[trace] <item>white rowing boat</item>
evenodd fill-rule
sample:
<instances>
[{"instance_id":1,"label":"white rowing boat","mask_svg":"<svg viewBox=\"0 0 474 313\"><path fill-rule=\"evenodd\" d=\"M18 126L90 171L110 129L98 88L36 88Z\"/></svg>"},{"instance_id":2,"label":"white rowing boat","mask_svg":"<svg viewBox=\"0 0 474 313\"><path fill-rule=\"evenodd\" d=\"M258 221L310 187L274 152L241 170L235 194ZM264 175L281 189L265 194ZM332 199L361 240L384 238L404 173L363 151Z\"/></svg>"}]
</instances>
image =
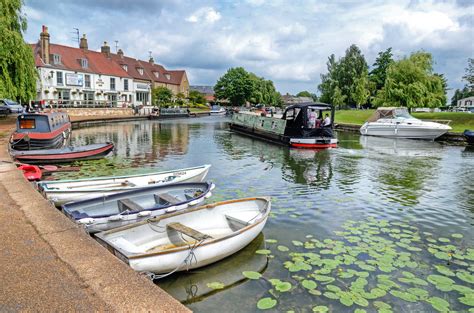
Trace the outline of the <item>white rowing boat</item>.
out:
<instances>
[{"instance_id":1,"label":"white rowing boat","mask_svg":"<svg viewBox=\"0 0 474 313\"><path fill-rule=\"evenodd\" d=\"M122 176L101 177L72 180L42 181L37 183L38 188L43 195L49 200L53 201L56 206L60 206L68 202L85 200L110 195L116 193L128 191L148 186L154 186L165 185L184 182L201 182L206 176L211 166L210 164L197 167L180 169L168 171Z\"/></svg>"},{"instance_id":2,"label":"white rowing boat","mask_svg":"<svg viewBox=\"0 0 474 313\"><path fill-rule=\"evenodd\" d=\"M69 203L62 205L62 211L69 217L77 223L84 226L89 233L94 233L107 230L137 222L164 214L197 206L212 195L211 191L215 188L214 184L209 182L199 182L195 183L182 183L160 186L145 187L102 197Z\"/></svg>"},{"instance_id":3,"label":"white rowing boat","mask_svg":"<svg viewBox=\"0 0 474 313\"><path fill-rule=\"evenodd\" d=\"M165 215L137 223L96 234L98 241L107 247L118 257L129 264L135 270L141 272L164 273L171 273L201 267L213 263L233 254L248 245L262 230L268 218L271 208L270 197L258 197L225 201Z\"/></svg>"}]
</instances>

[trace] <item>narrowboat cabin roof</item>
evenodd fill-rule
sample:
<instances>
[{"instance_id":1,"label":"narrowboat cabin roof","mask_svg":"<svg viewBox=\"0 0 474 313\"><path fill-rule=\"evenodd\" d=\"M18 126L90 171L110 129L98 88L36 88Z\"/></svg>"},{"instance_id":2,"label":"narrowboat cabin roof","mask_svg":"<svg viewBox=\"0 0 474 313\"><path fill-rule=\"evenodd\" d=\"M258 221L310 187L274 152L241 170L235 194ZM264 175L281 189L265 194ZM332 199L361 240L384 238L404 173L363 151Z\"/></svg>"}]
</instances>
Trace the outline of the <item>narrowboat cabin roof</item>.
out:
<instances>
[{"instance_id":1,"label":"narrowboat cabin roof","mask_svg":"<svg viewBox=\"0 0 474 313\"><path fill-rule=\"evenodd\" d=\"M56 130L67 124L71 123L69 117L66 113L58 112L56 113L28 113L22 114L18 116L16 126L17 126L16 133L47 132L51 132Z\"/></svg>"},{"instance_id":2,"label":"narrowboat cabin roof","mask_svg":"<svg viewBox=\"0 0 474 313\"><path fill-rule=\"evenodd\" d=\"M286 110L294 108L306 108L310 107L311 109L326 110L332 110L333 106L329 104L324 103L310 102L304 102L306 103L302 103L294 104L286 108Z\"/></svg>"}]
</instances>

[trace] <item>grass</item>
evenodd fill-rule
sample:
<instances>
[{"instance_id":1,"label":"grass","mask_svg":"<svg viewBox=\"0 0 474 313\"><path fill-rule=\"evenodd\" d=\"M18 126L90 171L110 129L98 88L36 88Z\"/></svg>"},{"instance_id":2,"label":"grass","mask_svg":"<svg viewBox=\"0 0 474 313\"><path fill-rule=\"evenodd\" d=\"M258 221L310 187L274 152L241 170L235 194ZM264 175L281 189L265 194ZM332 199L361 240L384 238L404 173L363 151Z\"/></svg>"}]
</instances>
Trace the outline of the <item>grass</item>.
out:
<instances>
[{"instance_id":1,"label":"grass","mask_svg":"<svg viewBox=\"0 0 474 313\"><path fill-rule=\"evenodd\" d=\"M450 124L448 125L452 127L452 132L456 132L460 133L467 129L474 129L474 114L465 113L459 112L438 112L436 113L413 113L412 115L418 119L429 120L451 120ZM350 124L361 125L373 114L374 110L336 110L335 121L336 123L345 124Z\"/></svg>"},{"instance_id":2,"label":"grass","mask_svg":"<svg viewBox=\"0 0 474 313\"><path fill-rule=\"evenodd\" d=\"M209 112L210 110L210 109L206 107L207 108L190 108L190 112L193 113Z\"/></svg>"}]
</instances>

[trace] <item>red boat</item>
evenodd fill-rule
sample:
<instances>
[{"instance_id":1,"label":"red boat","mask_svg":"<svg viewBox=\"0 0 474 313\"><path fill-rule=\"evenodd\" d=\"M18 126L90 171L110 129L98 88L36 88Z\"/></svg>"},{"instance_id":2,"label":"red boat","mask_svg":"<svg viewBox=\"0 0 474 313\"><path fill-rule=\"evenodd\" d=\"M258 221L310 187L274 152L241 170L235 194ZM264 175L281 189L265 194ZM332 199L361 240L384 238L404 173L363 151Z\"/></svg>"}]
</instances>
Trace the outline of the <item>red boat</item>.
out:
<instances>
[{"instance_id":1,"label":"red boat","mask_svg":"<svg viewBox=\"0 0 474 313\"><path fill-rule=\"evenodd\" d=\"M32 113L22 114L18 116L16 126L17 127L10 139L10 145L13 150L19 150L57 149L65 146L69 138L71 130L71 123L67 114L58 112L59 113Z\"/></svg>"},{"instance_id":2,"label":"red boat","mask_svg":"<svg viewBox=\"0 0 474 313\"><path fill-rule=\"evenodd\" d=\"M35 181L40 180L42 176L42 172L40 168L39 167L34 165L23 164L19 166L18 169L23 171L23 174L26 179L30 181Z\"/></svg>"},{"instance_id":3,"label":"red boat","mask_svg":"<svg viewBox=\"0 0 474 313\"><path fill-rule=\"evenodd\" d=\"M58 163L65 163L82 160L100 159L106 156L114 147L113 143L108 142L101 144L94 144L77 147L67 147L59 149L39 150L18 151L12 150L11 153L16 160L20 162L35 164Z\"/></svg>"}]
</instances>

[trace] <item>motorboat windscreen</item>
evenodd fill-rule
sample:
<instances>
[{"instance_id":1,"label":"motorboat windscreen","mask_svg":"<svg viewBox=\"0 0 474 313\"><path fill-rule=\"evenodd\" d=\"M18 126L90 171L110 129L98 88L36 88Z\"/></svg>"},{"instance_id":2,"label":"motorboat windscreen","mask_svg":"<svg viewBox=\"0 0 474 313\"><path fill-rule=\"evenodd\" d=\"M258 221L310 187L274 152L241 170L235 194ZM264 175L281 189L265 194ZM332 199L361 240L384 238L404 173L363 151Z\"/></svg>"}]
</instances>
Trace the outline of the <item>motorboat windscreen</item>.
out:
<instances>
[{"instance_id":1,"label":"motorboat windscreen","mask_svg":"<svg viewBox=\"0 0 474 313\"><path fill-rule=\"evenodd\" d=\"M374 122L380 119L415 119L414 117L409 114L406 108L393 108L381 107L383 108L378 108L376 112L366 121L370 122Z\"/></svg>"}]
</instances>

